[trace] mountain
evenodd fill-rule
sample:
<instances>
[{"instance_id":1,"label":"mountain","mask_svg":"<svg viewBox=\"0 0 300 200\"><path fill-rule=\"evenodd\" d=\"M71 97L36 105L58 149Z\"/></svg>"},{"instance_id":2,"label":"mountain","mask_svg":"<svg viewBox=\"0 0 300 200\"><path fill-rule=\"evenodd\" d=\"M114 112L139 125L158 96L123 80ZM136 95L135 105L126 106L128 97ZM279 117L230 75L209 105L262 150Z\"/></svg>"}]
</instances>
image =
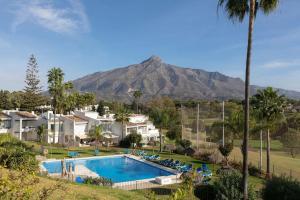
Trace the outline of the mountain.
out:
<instances>
[{"instance_id":1,"label":"mountain","mask_svg":"<svg viewBox=\"0 0 300 200\"><path fill-rule=\"evenodd\" d=\"M98 72L83 77L73 81L75 88L83 92L95 92L98 98L108 100L117 100L128 101L132 99L132 91L137 90L141 90L143 94L142 99L147 99L158 96L168 96L177 99L228 99L233 98L238 99L242 99L244 95L244 82L239 78L233 78L217 72L208 72L200 69L184 68L165 63L157 56L153 56L139 64L131 65L123 68L119 68L103 72ZM300 92L291 91L279 89L279 92L293 98L300 99ZM251 86L251 92L254 93L258 89L263 88L258 86Z\"/></svg>"}]
</instances>

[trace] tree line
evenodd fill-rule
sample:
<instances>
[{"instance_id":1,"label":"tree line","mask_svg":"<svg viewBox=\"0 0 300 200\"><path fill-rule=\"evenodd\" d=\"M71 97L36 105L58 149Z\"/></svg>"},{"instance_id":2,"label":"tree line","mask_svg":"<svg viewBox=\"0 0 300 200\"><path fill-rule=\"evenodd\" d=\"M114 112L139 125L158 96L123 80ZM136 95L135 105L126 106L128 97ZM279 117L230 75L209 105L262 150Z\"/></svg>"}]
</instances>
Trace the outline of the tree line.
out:
<instances>
[{"instance_id":1,"label":"tree line","mask_svg":"<svg viewBox=\"0 0 300 200\"><path fill-rule=\"evenodd\" d=\"M91 93L81 93L76 90L71 82L64 82L64 75L62 69L55 67L49 70L47 75L48 81L48 91L43 91L44 88L41 85L39 74L39 69L36 57L33 55L31 55L28 62L26 71L25 84L23 91L15 91L11 92L6 90L0 90L0 110L19 109L25 111L39 111L43 108L40 107L46 105L51 105L55 107L54 110L60 113L66 113L74 110L83 108L86 106L95 104L96 100L95 94Z\"/></svg>"}]
</instances>

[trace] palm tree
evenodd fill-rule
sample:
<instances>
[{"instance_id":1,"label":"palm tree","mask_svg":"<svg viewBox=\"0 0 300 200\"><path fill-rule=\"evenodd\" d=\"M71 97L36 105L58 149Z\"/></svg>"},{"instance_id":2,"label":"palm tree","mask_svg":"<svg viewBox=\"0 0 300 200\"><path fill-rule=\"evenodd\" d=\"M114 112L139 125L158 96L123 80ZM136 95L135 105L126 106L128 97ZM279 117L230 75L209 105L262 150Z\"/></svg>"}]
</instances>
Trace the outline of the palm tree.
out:
<instances>
[{"instance_id":1,"label":"palm tree","mask_svg":"<svg viewBox=\"0 0 300 200\"><path fill-rule=\"evenodd\" d=\"M70 93L71 89L73 89L73 85L72 82L68 82L64 83L64 75L65 75L62 70L62 69L53 67L55 68L50 69L47 74L48 78L48 86L49 92L52 98L52 104L54 111L54 129L53 142L55 143L56 122L56 117L57 111L59 114L64 113L68 110L71 105L67 105L70 103L70 104L73 102L70 102L66 95L66 93Z\"/></svg>"},{"instance_id":2,"label":"palm tree","mask_svg":"<svg viewBox=\"0 0 300 200\"><path fill-rule=\"evenodd\" d=\"M153 124L154 122L155 126L159 127L160 146L160 152L162 152L162 129L168 126L170 120L169 116L166 111L165 111L161 109L156 109L151 113L151 117L153 120Z\"/></svg>"},{"instance_id":3,"label":"palm tree","mask_svg":"<svg viewBox=\"0 0 300 200\"><path fill-rule=\"evenodd\" d=\"M138 107L139 101L142 95L142 92L140 90L136 90L136 92L135 90L133 94L136 104L136 110L137 114L139 111L138 112Z\"/></svg>"},{"instance_id":4,"label":"palm tree","mask_svg":"<svg viewBox=\"0 0 300 200\"><path fill-rule=\"evenodd\" d=\"M114 117L115 117L116 121L121 122L122 126L122 141L124 138L124 123L129 121L129 113L127 109L123 107L124 108L122 108L116 113Z\"/></svg>"},{"instance_id":5,"label":"palm tree","mask_svg":"<svg viewBox=\"0 0 300 200\"><path fill-rule=\"evenodd\" d=\"M96 148L98 149L98 146L100 142L102 139L102 137L103 129L101 125L97 125L99 126L94 126L89 132L89 137L95 140L96 144Z\"/></svg>"},{"instance_id":6,"label":"palm tree","mask_svg":"<svg viewBox=\"0 0 300 200\"><path fill-rule=\"evenodd\" d=\"M62 70L62 69L53 67L55 68L53 68L49 70L47 75L48 77L48 86L49 92L52 98L52 104L54 112L54 126L53 143L55 143L56 124L56 114L61 103L62 103L63 93L63 88L64 74Z\"/></svg>"},{"instance_id":7,"label":"palm tree","mask_svg":"<svg viewBox=\"0 0 300 200\"><path fill-rule=\"evenodd\" d=\"M231 139L237 138L241 138L240 137L243 132L244 128L244 121L243 114L244 114L242 109L237 109L237 110L231 113L229 117L230 118L225 119L224 126L233 134Z\"/></svg>"},{"instance_id":8,"label":"palm tree","mask_svg":"<svg viewBox=\"0 0 300 200\"><path fill-rule=\"evenodd\" d=\"M248 148L249 126L249 104L250 82L250 66L251 62L252 42L252 37L254 26L254 22L255 16L258 10L260 10L265 14L267 14L274 10L277 7L279 0L218 0L218 8L223 6L227 14L229 19L234 21L237 20L241 22L244 20L245 16L249 13L248 35L247 52L246 58L245 89L245 101L244 124L244 128L243 151L243 197L245 200L248 199Z\"/></svg>"},{"instance_id":9,"label":"palm tree","mask_svg":"<svg viewBox=\"0 0 300 200\"><path fill-rule=\"evenodd\" d=\"M257 119L261 122L262 126L261 128L267 130L267 170L266 174L267 178L270 178L270 129L274 128L274 127L278 122L280 120L284 118L284 114L283 116L285 105L286 105L284 96L282 96L278 95L277 91L273 90L273 88L269 87L263 90L258 90L257 94L252 97L251 100L251 105L253 106L253 110L255 110L256 115Z\"/></svg>"}]
</instances>

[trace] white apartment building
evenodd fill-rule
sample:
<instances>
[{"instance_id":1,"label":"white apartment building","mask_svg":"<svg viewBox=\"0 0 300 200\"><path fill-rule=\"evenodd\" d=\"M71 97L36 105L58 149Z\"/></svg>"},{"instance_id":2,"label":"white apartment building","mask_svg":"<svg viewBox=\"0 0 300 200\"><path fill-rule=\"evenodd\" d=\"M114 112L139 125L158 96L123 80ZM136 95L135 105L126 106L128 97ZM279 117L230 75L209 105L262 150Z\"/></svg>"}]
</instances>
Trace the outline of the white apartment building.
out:
<instances>
[{"instance_id":1,"label":"white apartment building","mask_svg":"<svg viewBox=\"0 0 300 200\"><path fill-rule=\"evenodd\" d=\"M3 133L9 133L11 128L11 117L3 112L0 112L0 134Z\"/></svg>"},{"instance_id":2,"label":"white apartment building","mask_svg":"<svg viewBox=\"0 0 300 200\"><path fill-rule=\"evenodd\" d=\"M21 140L35 140L37 135L32 133L36 130L38 120L38 116L33 113L35 112L30 112L14 110L6 110L1 113L0 117L2 122L0 124L0 129L1 129L0 133L10 133Z\"/></svg>"},{"instance_id":3,"label":"white apartment building","mask_svg":"<svg viewBox=\"0 0 300 200\"><path fill-rule=\"evenodd\" d=\"M155 128L154 124L150 121L148 116L141 114L131 114L129 117L129 121L124 124L123 131L124 136L122 137L125 137L131 133L135 132L142 135L142 144L147 144L151 141L155 141L159 140L159 130ZM118 129L120 130L114 130L116 134L118 134L120 137L121 140L122 136L122 129ZM120 124L120 122L117 123Z\"/></svg>"},{"instance_id":4,"label":"white apartment building","mask_svg":"<svg viewBox=\"0 0 300 200\"><path fill-rule=\"evenodd\" d=\"M45 142L50 143L54 143L52 142L59 143L59 135L63 128L63 125L60 119L60 117L63 115L59 114L56 114L55 119L54 121L54 115L52 111L48 111L40 115L39 121L38 125L41 126L40 125L44 124L46 131L46 133L44 137Z\"/></svg>"},{"instance_id":5,"label":"white apartment building","mask_svg":"<svg viewBox=\"0 0 300 200\"><path fill-rule=\"evenodd\" d=\"M13 110L11 111L6 111L0 112L0 133L11 133L16 137L22 140L37 140L37 136L36 131L38 126L44 125L46 133L43 138L45 142L54 143L52 142L73 146L80 146L84 140L88 138L89 131L98 125L102 126L104 138L110 139L110 142L117 143L132 132L136 132L142 135L142 143L147 144L151 141L155 141L159 140L159 132L150 120L148 116L140 114L131 114L129 117L129 121L124 123L122 128L122 123L115 120L114 115L108 113L103 116L99 116L97 112L91 111L76 111L66 115L57 114L54 121L54 115L52 111L45 112L38 116L33 113L23 111Z\"/></svg>"}]
</instances>

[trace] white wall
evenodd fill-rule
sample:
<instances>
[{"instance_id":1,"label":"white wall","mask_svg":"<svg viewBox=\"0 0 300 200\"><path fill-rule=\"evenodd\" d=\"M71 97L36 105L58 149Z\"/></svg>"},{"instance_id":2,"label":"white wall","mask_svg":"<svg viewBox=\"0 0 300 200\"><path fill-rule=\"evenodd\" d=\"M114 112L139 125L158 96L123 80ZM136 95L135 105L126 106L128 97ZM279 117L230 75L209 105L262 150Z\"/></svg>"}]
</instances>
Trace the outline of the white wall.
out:
<instances>
[{"instance_id":1,"label":"white wall","mask_svg":"<svg viewBox=\"0 0 300 200\"><path fill-rule=\"evenodd\" d=\"M97 112L89 111L75 111L75 113L76 115L84 117L84 116L87 117L94 119L97 119L98 117L98 113Z\"/></svg>"},{"instance_id":2,"label":"white wall","mask_svg":"<svg viewBox=\"0 0 300 200\"><path fill-rule=\"evenodd\" d=\"M122 124L119 122L114 122L112 125L112 134L119 136L118 140L121 141L122 137ZM126 134L124 129L124 136L125 138L125 134Z\"/></svg>"},{"instance_id":3,"label":"white wall","mask_svg":"<svg viewBox=\"0 0 300 200\"><path fill-rule=\"evenodd\" d=\"M81 138L87 137L86 136L88 132L88 123L83 123L81 124L75 124L74 129L75 127L74 132L75 136L77 136Z\"/></svg>"},{"instance_id":4,"label":"white wall","mask_svg":"<svg viewBox=\"0 0 300 200\"><path fill-rule=\"evenodd\" d=\"M144 115L133 115L129 117L129 122L134 123L142 123L147 121L148 119L148 117Z\"/></svg>"}]
</instances>

